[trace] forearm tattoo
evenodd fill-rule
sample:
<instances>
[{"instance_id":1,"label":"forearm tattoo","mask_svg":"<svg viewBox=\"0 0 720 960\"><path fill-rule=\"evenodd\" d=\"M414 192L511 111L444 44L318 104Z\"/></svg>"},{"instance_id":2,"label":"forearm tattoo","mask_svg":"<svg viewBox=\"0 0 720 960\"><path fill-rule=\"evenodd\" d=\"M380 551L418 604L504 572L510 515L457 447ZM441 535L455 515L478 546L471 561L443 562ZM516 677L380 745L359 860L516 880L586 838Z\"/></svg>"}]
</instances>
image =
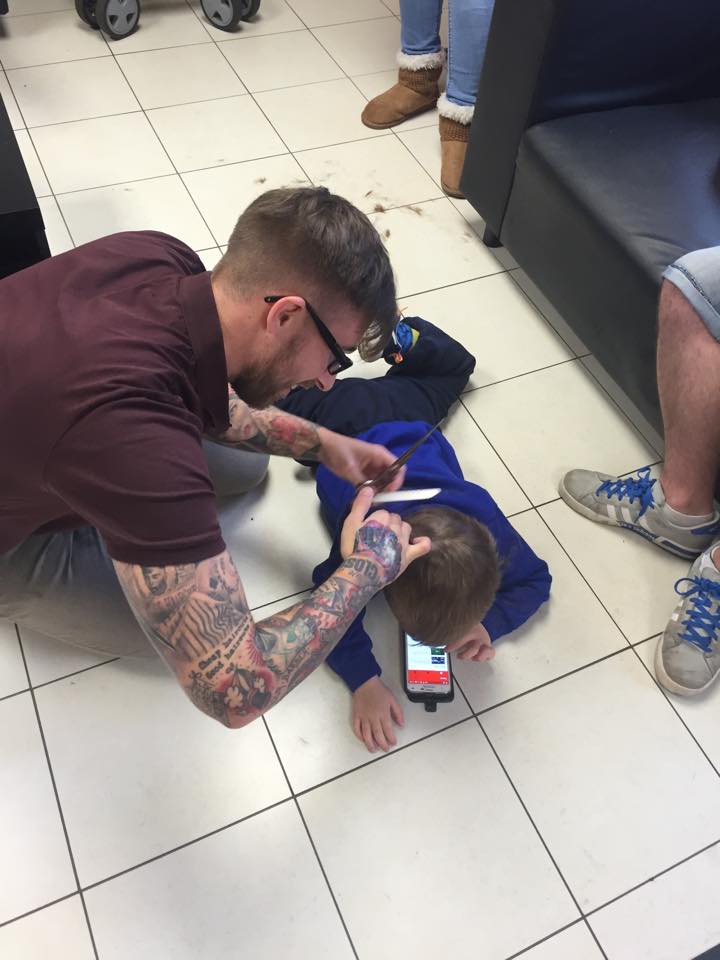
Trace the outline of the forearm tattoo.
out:
<instances>
[{"instance_id":1,"label":"forearm tattoo","mask_svg":"<svg viewBox=\"0 0 720 960\"><path fill-rule=\"evenodd\" d=\"M256 452L314 460L319 458L321 445L317 425L272 407L261 410L250 409L232 390L229 396L229 417L231 425L228 431L217 440L223 444L237 446Z\"/></svg>"},{"instance_id":2,"label":"forearm tattoo","mask_svg":"<svg viewBox=\"0 0 720 960\"><path fill-rule=\"evenodd\" d=\"M156 567L133 566L116 562L115 567L131 607L153 645L173 669L191 700L204 712L228 726L242 726L269 709L315 669L324 660L370 598L388 582L388 570L379 557L390 552L374 534L370 537L377 548L363 546L305 601L255 624L234 564L228 553L196 564Z\"/></svg>"}]
</instances>

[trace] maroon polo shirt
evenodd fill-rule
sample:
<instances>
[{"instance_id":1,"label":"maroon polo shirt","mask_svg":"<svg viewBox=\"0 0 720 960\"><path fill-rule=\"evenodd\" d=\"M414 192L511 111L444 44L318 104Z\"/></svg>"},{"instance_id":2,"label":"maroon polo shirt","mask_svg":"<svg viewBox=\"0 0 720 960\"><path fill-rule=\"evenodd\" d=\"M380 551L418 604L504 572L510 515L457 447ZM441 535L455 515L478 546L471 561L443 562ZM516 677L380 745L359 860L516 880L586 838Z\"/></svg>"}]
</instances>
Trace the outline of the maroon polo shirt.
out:
<instances>
[{"instance_id":1,"label":"maroon polo shirt","mask_svg":"<svg viewBox=\"0 0 720 960\"><path fill-rule=\"evenodd\" d=\"M152 231L111 235L45 261L0 281L0 553L6 552L36 531L90 524L100 530L112 558L129 563L161 565L195 562L219 554L225 547L219 527L213 490L201 445L202 432L220 433L228 427L227 375L221 330L208 273L195 253L175 238Z\"/></svg>"}]
</instances>

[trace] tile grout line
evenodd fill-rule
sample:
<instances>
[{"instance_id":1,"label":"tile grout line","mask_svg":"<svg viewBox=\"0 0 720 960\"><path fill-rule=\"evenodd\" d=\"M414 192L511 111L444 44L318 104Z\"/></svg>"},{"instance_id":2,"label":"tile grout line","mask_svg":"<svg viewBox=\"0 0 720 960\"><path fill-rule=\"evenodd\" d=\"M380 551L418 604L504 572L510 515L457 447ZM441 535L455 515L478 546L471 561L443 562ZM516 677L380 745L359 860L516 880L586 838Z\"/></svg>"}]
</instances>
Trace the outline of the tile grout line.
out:
<instances>
[{"instance_id":1,"label":"tile grout line","mask_svg":"<svg viewBox=\"0 0 720 960\"><path fill-rule=\"evenodd\" d=\"M8 919L0 921L0 929L53 906L57 904L73 898L78 895L79 891L74 891L63 896L42 904Z\"/></svg>"},{"instance_id":2,"label":"tile grout line","mask_svg":"<svg viewBox=\"0 0 720 960\"><path fill-rule=\"evenodd\" d=\"M45 756L59 817L64 835L71 867L75 881L77 890L82 906L95 960L100 960L90 920L71 845L68 831L59 796L58 790L36 698L35 692L31 685L30 691L37 724ZM19 630L15 628L28 681L31 682L29 671Z\"/></svg>"},{"instance_id":3,"label":"tile grout line","mask_svg":"<svg viewBox=\"0 0 720 960\"><path fill-rule=\"evenodd\" d=\"M341 911L334 892L311 833L284 765L279 751L273 737L265 716L263 714L262 721L291 794L294 805L302 823L331 898L353 954L355 960L359 960L357 952L344 917Z\"/></svg>"},{"instance_id":4,"label":"tile grout line","mask_svg":"<svg viewBox=\"0 0 720 960\"><path fill-rule=\"evenodd\" d=\"M483 726L480 718L476 716L475 720L508 782L511 788L532 826L545 851L578 911L579 917L585 924L602 955L605 960L609 960L590 925L573 891L560 868L521 795L487 732Z\"/></svg>"}]
</instances>

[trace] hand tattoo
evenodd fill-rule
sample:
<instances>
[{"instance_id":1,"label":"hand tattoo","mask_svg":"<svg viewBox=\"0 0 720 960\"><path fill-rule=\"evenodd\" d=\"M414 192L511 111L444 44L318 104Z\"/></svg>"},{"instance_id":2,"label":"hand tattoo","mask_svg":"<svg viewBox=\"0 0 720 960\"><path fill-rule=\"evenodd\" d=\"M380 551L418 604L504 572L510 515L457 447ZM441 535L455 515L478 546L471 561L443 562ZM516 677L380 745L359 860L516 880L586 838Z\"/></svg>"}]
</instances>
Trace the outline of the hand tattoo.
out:
<instances>
[{"instance_id":1,"label":"hand tattoo","mask_svg":"<svg viewBox=\"0 0 720 960\"><path fill-rule=\"evenodd\" d=\"M387 575L386 582L390 582L396 578L399 572L401 560L401 550L399 541L395 533L389 528L376 521L371 520L359 528L356 536L354 553L370 553L376 559Z\"/></svg>"}]
</instances>

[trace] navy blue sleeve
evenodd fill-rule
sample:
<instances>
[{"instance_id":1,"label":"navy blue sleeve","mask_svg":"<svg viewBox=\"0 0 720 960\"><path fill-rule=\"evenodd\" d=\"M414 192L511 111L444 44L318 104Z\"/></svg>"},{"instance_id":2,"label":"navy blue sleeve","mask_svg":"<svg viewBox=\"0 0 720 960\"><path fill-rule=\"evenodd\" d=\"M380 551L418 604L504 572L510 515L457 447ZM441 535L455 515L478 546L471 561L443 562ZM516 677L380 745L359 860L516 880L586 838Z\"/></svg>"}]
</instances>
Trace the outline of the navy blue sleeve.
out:
<instances>
[{"instance_id":1,"label":"navy blue sleeve","mask_svg":"<svg viewBox=\"0 0 720 960\"><path fill-rule=\"evenodd\" d=\"M325 661L353 692L370 678L381 675L381 669L372 652L372 641L363 626L364 609L353 622L332 652ZM334 544L330 557L313 570L313 582L316 586L328 579L343 562L336 544Z\"/></svg>"},{"instance_id":2,"label":"navy blue sleeve","mask_svg":"<svg viewBox=\"0 0 720 960\"><path fill-rule=\"evenodd\" d=\"M552 579L547 564L539 558L498 509L496 517L487 525L495 538L501 563L501 583L494 602L482 621L493 642L516 629L529 619L549 597Z\"/></svg>"}]
</instances>

